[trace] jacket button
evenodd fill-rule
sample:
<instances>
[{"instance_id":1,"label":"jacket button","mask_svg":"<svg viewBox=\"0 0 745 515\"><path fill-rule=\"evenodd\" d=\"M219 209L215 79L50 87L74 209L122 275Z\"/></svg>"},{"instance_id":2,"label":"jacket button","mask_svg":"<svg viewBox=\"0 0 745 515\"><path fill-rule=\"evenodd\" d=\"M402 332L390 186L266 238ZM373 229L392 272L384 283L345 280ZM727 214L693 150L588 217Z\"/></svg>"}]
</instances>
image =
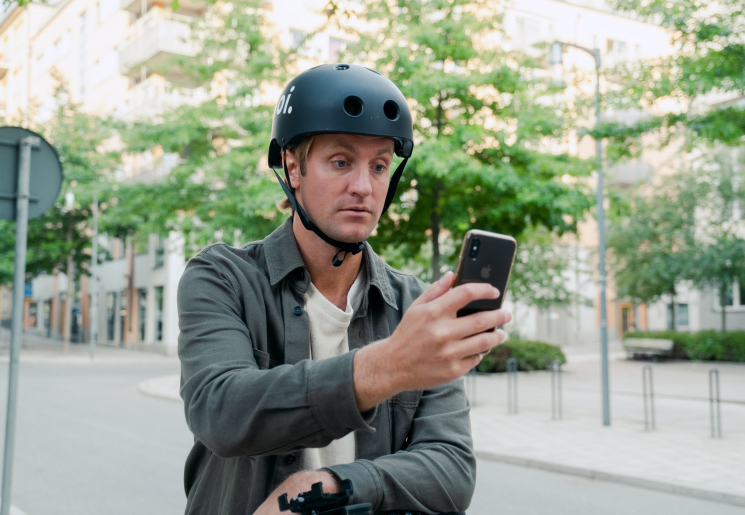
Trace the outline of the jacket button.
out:
<instances>
[{"instance_id":1,"label":"jacket button","mask_svg":"<svg viewBox=\"0 0 745 515\"><path fill-rule=\"evenodd\" d=\"M298 306L297 306L293 308L293 312L296 316L300 316L303 312L303 311L302 307Z\"/></svg>"},{"instance_id":2,"label":"jacket button","mask_svg":"<svg viewBox=\"0 0 745 515\"><path fill-rule=\"evenodd\" d=\"M301 269L300 269L295 272L295 278L297 281L301 281L304 280L304 271Z\"/></svg>"},{"instance_id":3,"label":"jacket button","mask_svg":"<svg viewBox=\"0 0 745 515\"><path fill-rule=\"evenodd\" d=\"M296 460L297 459L295 453L287 455L284 459L284 463L287 465L292 465Z\"/></svg>"}]
</instances>

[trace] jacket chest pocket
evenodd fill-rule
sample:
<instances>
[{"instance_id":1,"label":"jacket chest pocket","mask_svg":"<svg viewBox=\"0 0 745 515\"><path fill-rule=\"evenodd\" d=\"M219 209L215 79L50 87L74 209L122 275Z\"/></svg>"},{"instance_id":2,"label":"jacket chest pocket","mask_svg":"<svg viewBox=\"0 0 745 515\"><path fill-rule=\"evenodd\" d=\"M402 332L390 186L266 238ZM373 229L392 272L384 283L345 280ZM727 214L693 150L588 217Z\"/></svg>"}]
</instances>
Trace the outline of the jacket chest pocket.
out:
<instances>
[{"instance_id":1,"label":"jacket chest pocket","mask_svg":"<svg viewBox=\"0 0 745 515\"><path fill-rule=\"evenodd\" d=\"M389 403L391 430L391 435L392 453L405 449L408 444L408 437L412 421L415 414L422 395L422 390L415 391L405 391L389 399Z\"/></svg>"},{"instance_id":2,"label":"jacket chest pocket","mask_svg":"<svg viewBox=\"0 0 745 515\"><path fill-rule=\"evenodd\" d=\"M253 356L256 362L259 369L262 370L270 369L280 364L279 362L274 360L270 358L270 354L266 352L257 349L253 349Z\"/></svg>"}]
</instances>

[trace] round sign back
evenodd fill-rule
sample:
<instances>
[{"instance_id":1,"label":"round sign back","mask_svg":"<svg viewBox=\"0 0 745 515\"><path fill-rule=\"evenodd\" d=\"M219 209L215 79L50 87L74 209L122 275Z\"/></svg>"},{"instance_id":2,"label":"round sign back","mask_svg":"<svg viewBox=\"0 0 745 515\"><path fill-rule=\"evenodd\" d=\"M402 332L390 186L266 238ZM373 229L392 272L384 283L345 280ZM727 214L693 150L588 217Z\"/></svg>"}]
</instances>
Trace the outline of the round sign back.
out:
<instances>
[{"instance_id":1,"label":"round sign back","mask_svg":"<svg viewBox=\"0 0 745 515\"><path fill-rule=\"evenodd\" d=\"M16 220L16 200L18 173L18 169L20 161L20 143L22 139L29 137L38 138L38 145L32 146L30 165L30 193L28 213L30 219L38 217L53 205L60 193L63 176L61 164L57 152L44 138L29 130L18 127L0 127L0 219Z\"/></svg>"}]
</instances>

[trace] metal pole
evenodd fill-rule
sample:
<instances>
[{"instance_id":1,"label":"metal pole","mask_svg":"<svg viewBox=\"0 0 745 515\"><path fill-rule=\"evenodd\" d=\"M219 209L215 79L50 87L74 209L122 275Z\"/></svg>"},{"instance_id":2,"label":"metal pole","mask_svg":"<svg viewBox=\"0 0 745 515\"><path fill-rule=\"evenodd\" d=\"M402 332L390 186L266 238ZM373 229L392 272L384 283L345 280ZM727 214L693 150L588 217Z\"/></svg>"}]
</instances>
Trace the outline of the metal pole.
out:
<instances>
[{"instance_id":1,"label":"metal pole","mask_svg":"<svg viewBox=\"0 0 745 515\"><path fill-rule=\"evenodd\" d=\"M89 314L90 318L90 358L94 360L95 354L95 349L97 341L98 317L97 313L98 301L97 303L98 287L97 271L98 265L98 199L94 196L93 211L93 229L92 252L91 280L90 295L90 310Z\"/></svg>"},{"instance_id":2,"label":"metal pole","mask_svg":"<svg viewBox=\"0 0 745 515\"><path fill-rule=\"evenodd\" d=\"M513 414L517 414L518 410L517 403L517 374L518 366L516 358L510 358L507 360L508 392L508 413Z\"/></svg>"},{"instance_id":3,"label":"metal pole","mask_svg":"<svg viewBox=\"0 0 745 515\"><path fill-rule=\"evenodd\" d=\"M649 364L642 368L643 382L644 417L645 425L645 431L656 430L656 423L653 390L653 379L652 368Z\"/></svg>"},{"instance_id":4,"label":"metal pole","mask_svg":"<svg viewBox=\"0 0 745 515\"><path fill-rule=\"evenodd\" d=\"M605 255L606 251L605 234L604 194L603 190L604 186L602 162L602 141L596 134L597 182L597 199L598 249L599 261L598 266L599 276L600 304L602 389L603 425L610 426L609 380L607 320L606 293L606 278ZM596 130L601 124L600 62L600 54L598 49L593 49L593 55L595 59L596 71Z\"/></svg>"},{"instance_id":5,"label":"metal pole","mask_svg":"<svg viewBox=\"0 0 745 515\"><path fill-rule=\"evenodd\" d=\"M550 364L551 375L552 397L552 420L560 420L563 418L562 399L562 376L561 363L559 360L555 360Z\"/></svg>"},{"instance_id":6,"label":"metal pole","mask_svg":"<svg viewBox=\"0 0 745 515\"><path fill-rule=\"evenodd\" d=\"M16 231L11 336L6 426L0 511L0 515L9 515L10 509L12 470L15 433L18 381L18 364L22 332L23 307L25 287L25 271L27 248L28 218L28 210L30 190L30 176L31 154L32 148L40 144L40 139L32 135L19 141L19 161L16 204Z\"/></svg>"},{"instance_id":7,"label":"metal pole","mask_svg":"<svg viewBox=\"0 0 745 515\"><path fill-rule=\"evenodd\" d=\"M719 373L718 369L711 369L709 372L710 407L711 425L711 434L712 438L722 438L720 401L720 392Z\"/></svg>"}]
</instances>

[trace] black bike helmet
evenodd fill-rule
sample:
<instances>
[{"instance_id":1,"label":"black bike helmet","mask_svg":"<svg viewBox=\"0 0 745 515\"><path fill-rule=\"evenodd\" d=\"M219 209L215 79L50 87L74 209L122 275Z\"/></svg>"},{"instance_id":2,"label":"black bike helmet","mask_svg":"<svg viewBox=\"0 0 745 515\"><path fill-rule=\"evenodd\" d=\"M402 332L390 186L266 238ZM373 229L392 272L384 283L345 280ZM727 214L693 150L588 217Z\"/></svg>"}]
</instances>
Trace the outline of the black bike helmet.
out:
<instances>
[{"instance_id":1,"label":"black bike helmet","mask_svg":"<svg viewBox=\"0 0 745 515\"><path fill-rule=\"evenodd\" d=\"M393 82L376 72L362 66L343 64L329 64L317 66L300 74L286 85L274 110L272 133L268 157L269 166L273 169L284 191L305 228L312 231L329 244L340 249L333 261L334 266L341 266L347 253L357 254L364 249L364 242L352 243L338 241L324 234L309 218L295 198L294 189L290 187L289 175L285 164L284 169L287 182L283 181L277 173L275 168L282 167L282 155L288 146L292 146L312 135L326 133L346 133L393 138L396 155L404 158L392 176L382 213L386 212L392 200L407 161L413 151L413 137L412 120L406 99ZM337 258L343 252L345 257Z\"/></svg>"}]
</instances>

